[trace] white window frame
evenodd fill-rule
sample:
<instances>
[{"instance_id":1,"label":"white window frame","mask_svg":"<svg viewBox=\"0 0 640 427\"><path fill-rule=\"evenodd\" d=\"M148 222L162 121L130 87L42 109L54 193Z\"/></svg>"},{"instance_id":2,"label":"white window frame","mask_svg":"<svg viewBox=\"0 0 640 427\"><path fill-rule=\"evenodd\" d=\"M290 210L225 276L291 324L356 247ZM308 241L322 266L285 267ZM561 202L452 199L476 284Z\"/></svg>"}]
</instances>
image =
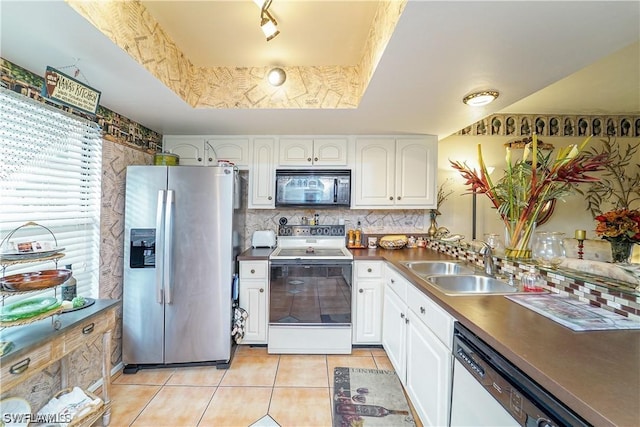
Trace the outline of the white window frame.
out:
<instances>
[{"instance_id":1,"label":"white window frame","mask_svg":"<svg viewBox=\"0 0 640 427\"><path fill-rule=\"evenodd\" d=\"M52 242L63 250L65 256L57 261L32 262L15 264L2 262L0 274L4 276L65 267L70 264L77 282L77 294L86 297L99 297L101 177L102 173L102 140L99 126L95 123L62 111L0 87L0 241L4 240L0 252L14 252L13 243L28 241ZM36 295L30 292L7 297L4 291L3 305ZM62 295L58 287L37 294L37 296ZM40 226L24 225L32 221ZM6 238L17 229L10 238Z\"/></svg>"}]
</instances>

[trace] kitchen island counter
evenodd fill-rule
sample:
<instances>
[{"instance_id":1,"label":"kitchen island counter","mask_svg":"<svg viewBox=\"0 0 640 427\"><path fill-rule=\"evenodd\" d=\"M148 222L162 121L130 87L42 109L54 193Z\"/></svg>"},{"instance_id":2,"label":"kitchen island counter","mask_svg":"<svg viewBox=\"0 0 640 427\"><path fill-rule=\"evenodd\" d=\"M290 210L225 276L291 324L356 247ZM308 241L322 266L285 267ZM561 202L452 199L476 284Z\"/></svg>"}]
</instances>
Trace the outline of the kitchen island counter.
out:
<instances>
[{"instance_id":1,"label":"kitchen island counter","mask_svg":"<svg viewBox=\"0 0 640 427\"><path fill-rule=\"evenodd\" d=\"M450 256L428 249L352 250L355 260L384 260L390 263L415 285L458 320L557 398L591 424L601 426L640 426L640 407L639 403L640 387L640 330L622 330L575 332L500 295L470 296L448 296L426 283L399 262L404 261L431 260L452 260Z\"/></svg>"}]
</instances>

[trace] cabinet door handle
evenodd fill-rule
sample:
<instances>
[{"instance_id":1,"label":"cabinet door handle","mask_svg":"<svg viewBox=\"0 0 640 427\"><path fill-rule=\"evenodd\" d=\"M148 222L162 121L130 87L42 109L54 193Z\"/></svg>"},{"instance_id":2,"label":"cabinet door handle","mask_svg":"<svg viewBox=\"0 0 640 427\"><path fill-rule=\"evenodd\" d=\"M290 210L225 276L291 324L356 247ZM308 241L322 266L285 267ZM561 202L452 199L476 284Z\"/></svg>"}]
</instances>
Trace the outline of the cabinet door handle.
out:
<instances>
[{"instance_id":1,"label":"cabinet door handle","mask_svg":"<svg viewBox=\"0 0 640 427\"><path fill-rule=\"evenodd\" d=\"M250 270L251 274L255 274L255 269L252 269Z\"/></svg>"},{"instance_id":2,"label":"cabinet door handle","mask_svg":"<svg viewBox=\"0 0 640 427\"><path fill-rule=\"evenodd\" d=\"M409 318L407 318L409 317L405 318L405 324L408 324L409 322Z\"/></svg>"},{"instance_id":3,"label":"cabinet door handle","mask_svg":"<svg viewBox=\"0 0 640 427\"><path fill-rule=\"evenodd\" d=\"M401 318L405 318L405 314L403 313L401 313L400 316Z\"/></svg>"},{"instance_id":4,"label":"cabinet door handle","mask_svg":"<svg viewBox=\"0 0 640 427\"><path fill-rule=\"evenodd\" d=\"M392 195L391 197L390 195L389 200L393 200L394 199Z\"/></svg>"},{"instance_id":5,"label":"cabinet door handle","mask_svg":"<svg viewBox=\"0 0 640 427\"><path fill-rule=\"evenodd\" d=\"M310 157L306 159L308 160L306 161L311 162L312 159Z\"/></svg>"},{"instance_id":6,"label":"cabinet door handle","mask_svg":"<svg viewBox=\"0 0 640 427\"><path fill-rule=\"evenodd\" d=\"M210 162L213 160L210 156L208 159L209 163Z\"/></svg>"},{"instance_id":7,"label":"cabinet door handle","mask_svg":"<svg viewBox=\"0 0 640 427\"><path fill-rule=\"evenodd\" d=\"M264 293L264 288L260 288L259 291L260 293Z\"/></svg>"},{"instance_id":8,"label":"cabinet door handle","mask_svg":"<svg viewBox=\"0 0 640 427\"><path fill-rule=\"evenodd\" d=\"M390 279L390 281L393 285L395 282L395 280L394 279Z\"/></svg>"},{"instance_id":9,"label":"cabinet door handle","mask_svg":"<svg viewBox=\"0 0 640 427\"><path fill-rule=\"evenodd\" d=\"M420 309L421 314L425 314L426 310L425 308L421 306Z\"/></svg>"},{"instance_id":10,"label":"cabinet door handle","mask_svg":"<svg viewBox=\"0 0 640 427\"><path fill-rule=\"evenodd\" d=\"M368 273L371 273L372 271L371 267L370 269L369 267L367 270Z\"/></svg>"},{"instance_id":11,"label":"cabinet door handle","mask_svg":"<svg viewBox=\"0 0 640 427\"><path fill-rule=\"evenodd\" d=\"M359 289L359 293L363 293L365 291L362 289L363 288Z\"/></svg>"},{"instance_id":12,"label":"cabinet door handle","mask_svg":"<svg viewBox=\"0 0 640 427\"><path fill-rule=\"evenodd\" d=\"M11 366L9 372L12 374L20 374L27 370L29 366L30 362L30 358L27 358Z\"/></svg>"},{"instance_id":13,"label":"cabinet door handle","mask_svg":"<svg viewBox=\"0 0 640 427\"><path fill-rule=\"evenodd\" d=\"M200 158L199 156L197 159L198 162L201 162L202 160L201 156Z\"/></svg>"},{"instance_id":14,"label":"cabinet door handle","mask_svg":"<svg viewBox=\"0 0 640 427\"><path fill-rule=\"evenodd\" d=\"M268 200L272 200L272 196L268 196L267 200L268 198Z\"/></svg>"},{"instance_id":15,"label":"cabinet door handle","mask_svg":"<svg viewBox=\"0 0 640 427\"><path fill-rule=\"evenodd\" d=\"M398 195L397 200L401 200L401 196L399 196Z\"/></svg>"},{"instance_id":16,"label":"cabinet door handle","mask_svg":"<svg viewBox=\"0 0 640 427\"><path fill-rule=\"evenodd\" d=\"M82 333L85 334L89 334L92 332L93 332L95 324L94 323L90 323L90 324L84 327L83 326Z\"/></svg>"},{"instance_id":17,"label":"cabinet door handle","mask_svg":"<svg viewBox=\"0 0 640 427\"><path fill-rule=\"evenodd\" d=\"M314 160L316 162L319 160L318 157L315 157Z\"/></svg>"}]
</instances>

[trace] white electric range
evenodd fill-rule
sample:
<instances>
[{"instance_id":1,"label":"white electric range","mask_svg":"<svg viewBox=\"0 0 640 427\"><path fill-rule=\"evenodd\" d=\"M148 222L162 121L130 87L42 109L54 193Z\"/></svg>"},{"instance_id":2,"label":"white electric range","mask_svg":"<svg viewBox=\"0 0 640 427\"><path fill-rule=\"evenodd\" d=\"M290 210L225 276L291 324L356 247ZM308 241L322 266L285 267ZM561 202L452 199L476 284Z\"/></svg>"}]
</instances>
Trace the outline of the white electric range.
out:
<instances>
[{"instance_id":1,"label":"white electric range","mask_svg":"<svg viewBox=\"0 0 640 427\"><path fill-rule=\"evenodd\" d=\"M345 245L345 225L302 226L304 225L284 225L278 229L278 245L270 257L269 326L268 352L282 354L347 354L351 353L352 329L351 311L352 291L352 255Z\"/></svg>"}]
</instances>

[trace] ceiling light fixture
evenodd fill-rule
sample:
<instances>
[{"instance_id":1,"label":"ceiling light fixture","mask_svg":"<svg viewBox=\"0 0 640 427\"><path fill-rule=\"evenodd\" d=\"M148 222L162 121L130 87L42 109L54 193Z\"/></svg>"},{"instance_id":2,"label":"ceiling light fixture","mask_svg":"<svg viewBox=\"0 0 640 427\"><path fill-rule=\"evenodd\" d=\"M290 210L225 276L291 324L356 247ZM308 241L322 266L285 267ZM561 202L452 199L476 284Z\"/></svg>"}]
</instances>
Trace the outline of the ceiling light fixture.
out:
<instances>
[{"instance_id":1,"label":"ceiling light fixture","mask_svg":"<svg viewBox=\"0 0 640 427\"><path fill-rule=\"evenodd\" d=\"M269 13L268 9L273 1L271 0L266 0L263 4L261 10L261 22L260 26L265 36L267 41L269 41L276 37L280 33L277 27L277 22L273 16Z\"/></svg>"},{"instance_id":2,"label":"ceiling light fixture","mask_svg":"<svg viewBox=\"0 0 640 427\"><path fill-rule=\"evenodd\" d=\"M286 75L285 71L281 68L276 67L270 70L267 77L269 82L272 86L280 86L284 83L286 79Z\"/></svg>"},{"instance_id":3,"label":"ceiling light fixture","mask_svg":"<svg viewBox=\"0 0 640 427\"><path fill-rule=\"evenodd\" d=\"M489 90L480 92L473 93L468 95L463 98L463 102L468 105L474 107L483 106L488 104L495 100L499 96L499 92L495 90Z\"/></svg>"}]
</instances>

